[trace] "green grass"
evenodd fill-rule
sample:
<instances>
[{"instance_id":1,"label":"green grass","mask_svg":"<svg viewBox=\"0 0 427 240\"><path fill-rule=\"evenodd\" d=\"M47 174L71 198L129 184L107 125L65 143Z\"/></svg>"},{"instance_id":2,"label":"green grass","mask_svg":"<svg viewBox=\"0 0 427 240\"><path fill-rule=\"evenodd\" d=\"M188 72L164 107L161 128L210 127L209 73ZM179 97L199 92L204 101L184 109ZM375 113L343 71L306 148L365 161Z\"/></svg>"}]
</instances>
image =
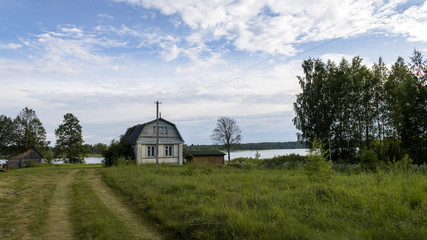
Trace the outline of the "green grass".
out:
<instances>
[{"instance_id":1,"label":"green grass","mask_svg":"<svg viewBox=\"0 0 427 240\"><path fill-rule=\"evenodd\" d=\"M105 181L128 198L131 204L135 205L141 216L148 216L167 228L179 232L184 238L201 239L415 239L421 239L427 236L427 178L425 174L413 173L409 175L401 174L335 174L329 182L323 183L310 182L301 170L297 169L286 170L258 169L215 168L210 166L161 166L159 172L151 165L104 168L102 171Z\"/></svg>"},{"instance_id":2,"label":"green grass","mask_svg":"<svg viewBox=\"0 0 427 240\"><path fill-rule=\"evenodd\" d=\"M88 174L83 170L76 176L78 180L73 183L71 187L71 203L70 214L75 234L76 239L133 239L133 236L129 234L123 222L122 222L116 217L114 213L109 210L94 192L91 185L85 177Z\"/></svg>"},{"instance_id":3,"label":"green grass","mask_svg":"<svg viewBox=\"0 0 427 240\"><path fill-rule=\"evenodd\" d=\"M103 155L101 154L96 154L90 153L85 155L87 156L85 157L103 157Z\"/></svg>"},{"instance_id":4,"label":"green grass","mask_svg":"<svg viewBox=\"0 0 427 240\"><path fill-rule=\"evenodd\" d=\"M55 179L62 173L59 171L51 171L47 168L26 168L28 169L12 170L8 172L0 172L0 239L34 239L41 238L44 232L47 218L50 201L55 190L56 184Z\"/></svg>"}]
</instances>

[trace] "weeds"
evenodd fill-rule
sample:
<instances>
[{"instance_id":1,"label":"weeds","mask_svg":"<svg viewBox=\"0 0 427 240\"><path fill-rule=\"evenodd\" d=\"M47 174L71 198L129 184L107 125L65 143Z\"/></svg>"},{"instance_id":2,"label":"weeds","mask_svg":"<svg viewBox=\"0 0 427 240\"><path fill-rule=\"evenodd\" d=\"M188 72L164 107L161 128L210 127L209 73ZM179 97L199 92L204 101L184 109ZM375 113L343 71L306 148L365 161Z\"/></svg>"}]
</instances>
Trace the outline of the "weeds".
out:
<instances>
[{"instance_id":1,"label":"weeds","mask_svg":"<svg viewBox=\"0 0 427 240\"><path fill-rule=\"evenodd\" d=\"M141 167L118 167L102 169L104 177L108 184L128 197L143 216L149 215L164 227L178 232L186 239L372 239L421 239L426 235L427 209L427 180L425 175L410 172L411 185L406 185L404 194L400 184L403 174L391 175L383 172L384 179L378 184L371 184L373 173L361 173L356 175L336 174L333 182L319 183L308 181L303 171L299 169L264 169L257 167L250 170L231 167L215 168L207 175L202 167L193 169L191 175L185 174L187 167L162 166L162 174L156 174L155 166L145 165ZM246 164L247 160L239 162Z\"/></svg>"}]
</instances>

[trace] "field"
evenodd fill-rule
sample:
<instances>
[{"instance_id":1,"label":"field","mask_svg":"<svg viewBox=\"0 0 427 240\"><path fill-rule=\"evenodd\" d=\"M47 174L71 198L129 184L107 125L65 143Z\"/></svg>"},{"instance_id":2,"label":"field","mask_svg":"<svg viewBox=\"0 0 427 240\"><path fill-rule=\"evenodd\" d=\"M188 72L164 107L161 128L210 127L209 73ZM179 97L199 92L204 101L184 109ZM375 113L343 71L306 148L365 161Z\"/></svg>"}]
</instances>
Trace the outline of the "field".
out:
<instances>
[{"instance_id":1,"label":"field","mask_svg":"<svg viewBox=\"0 0 427 240\"><path fill-rule=\"evenodd\" d=\"M157 171L153 165L102 168L98 165L65 165L22 169L0 173L0 239L211 239L424 239L427 234L427 174L414 171L366 173L336 173L329 182L319 183L308 181L307 176L300 169L267 169L201 166L161 166Z\"/></svg>"},{"instance_id":2,"label":"field","mask_svg":"<svg viewBox=\"0 0 427 240\"><path fill-rule=\"evenodd\" d=\"M99 173L100 165L56 165L54 166L20 169L7 172L0 172L0 239L141 239L166 239L173 238L165 232L159 232L157 225L140 219L134 212L131 207L125 205L123 199L102 182Z\"/></svg>"},{"instance_id":3,"label":"field","mask_svg":"<svg viewBox=\"0 0 427 240\"><path fill-rule=\"evenodd\" d=\"M162 166L158 172L151 166L103 168L102 173L107 183L127 197L132 205L136 206L141 215L147 215L165 227L179 232L184 238L203 239L424 239L427 235L427 178L425 174L412 172L356 174L336 174L328 183L311 183L301 170L241 169L227 167L223 168L214 168L210 166L188 166L184 167Z\"/></svg>"}]
</instances>

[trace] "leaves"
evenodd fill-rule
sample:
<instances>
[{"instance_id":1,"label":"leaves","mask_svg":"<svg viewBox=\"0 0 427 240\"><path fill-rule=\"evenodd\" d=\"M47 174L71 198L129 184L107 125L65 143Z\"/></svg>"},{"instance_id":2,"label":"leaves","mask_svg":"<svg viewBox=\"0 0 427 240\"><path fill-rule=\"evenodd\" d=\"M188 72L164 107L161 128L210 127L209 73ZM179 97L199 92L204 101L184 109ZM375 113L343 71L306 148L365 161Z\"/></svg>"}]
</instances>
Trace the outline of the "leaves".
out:
<instances>
[{"instance_id":1,"label":"leaves","mask_svg":"<svg viewBox=\"0 0 427 240\"><path fill-rule=\"evenodd\" d=\"M84 157L86 153L86 149L83 145L82 128L80 124L78 119L71 113L64 114L64 119L63 123L59 125L58 129L55 130L55 134L57 138L55 147L54 151L57 158L63 159L65 163L84 163Z\"/></svg>"}]
</instances>

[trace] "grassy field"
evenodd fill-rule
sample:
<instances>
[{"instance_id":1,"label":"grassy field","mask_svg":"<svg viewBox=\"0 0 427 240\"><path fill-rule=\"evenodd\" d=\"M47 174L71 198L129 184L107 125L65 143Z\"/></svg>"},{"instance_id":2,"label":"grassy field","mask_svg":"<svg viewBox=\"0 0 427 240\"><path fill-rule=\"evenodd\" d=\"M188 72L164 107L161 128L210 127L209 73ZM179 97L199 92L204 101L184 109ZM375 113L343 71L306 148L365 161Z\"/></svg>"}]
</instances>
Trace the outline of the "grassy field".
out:
<instances>
[{"instance_id":1,"label":"grassy field","mask_svg":"<svg viewBox=\"0 0 427 240\"><path fill-rule=\"evenodd\" d=\"M310 182L301 170L241 169L226 167L222 168L186 166L162 166L158 172L153 166L139 166L117 167L102 169L104 180L112 187L128 198L130 204L134 205L141 216L147 216L156 221L164 227L179 232L184 238L201 239L424 239L427 235L427 175L420 173L387 173L335 174L329 182L323 183Z\"/></svg>"},{"instance_id":2,"label":"grassy field","mask_svg":"<svg viewBox=\"0 0 427 240\"><path fill-rule=\"evenodd\" d=\"M156 232L157 226L154 222L142 222L139 216L135 214L132 208L125 205L123 198L115 193L103 183L99 174L100 165L62 165L20 169L7 172L0 172L0 239L141 239L166 239L173 238L163 232Z\"/></svg>"},{"instance_id":3,"label":"grassy field","mask_svg":"<svg viewBox=\"0 0 427 240\"><path fill-rule=\"evenodd\" d=\"M30 168L0 172L0 239L216 239L424 239L427 234L427 177L425 173L398 171L354 174L353 170L335 174L329 182L319 183L308 181L306 175L300 169L259 169L251 167L237 168L228 166L217 168L210 166L161 166L158 171L151 165L103 168L99 165L55 165L47 167Z\"/></svg>"}]
</instances>

